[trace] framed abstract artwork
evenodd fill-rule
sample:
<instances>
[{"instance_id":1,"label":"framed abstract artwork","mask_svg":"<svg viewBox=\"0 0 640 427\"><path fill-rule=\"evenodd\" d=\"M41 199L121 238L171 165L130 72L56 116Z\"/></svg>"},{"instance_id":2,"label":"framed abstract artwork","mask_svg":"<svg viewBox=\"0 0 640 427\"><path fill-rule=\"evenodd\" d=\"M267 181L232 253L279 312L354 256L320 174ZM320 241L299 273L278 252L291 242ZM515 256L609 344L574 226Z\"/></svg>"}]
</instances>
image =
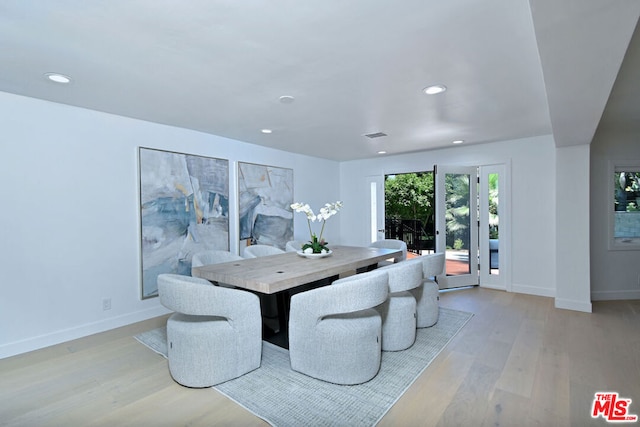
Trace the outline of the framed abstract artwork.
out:
<instances>
[{"instance_id":1,"label":"framed abstract artwork","mask_svg":"<svg viewBox=\"0 0 640 427\"><path fill-rule=\"evenodd\" d=\"M293 202L293 170L289 169L263 165L238 162L238 204L240 252L246 246L256 244L264 244L284 249L287 242L293 239L293 215L290 206Z\"/></svg>"},{"instance_id":2,"label":"framed abstract artwork","mask_svg":"<svg viewBox=\"0 0 640 427\"><path fill-rule=\"evenodd\" d=\"M192 255L197 252L210 249L229 250L229 164L227 160L139 147L139 184L141 271L141 295L143 299L158 296L157 275L165 273L190 275Z\"/></svg>"}]
</instances>

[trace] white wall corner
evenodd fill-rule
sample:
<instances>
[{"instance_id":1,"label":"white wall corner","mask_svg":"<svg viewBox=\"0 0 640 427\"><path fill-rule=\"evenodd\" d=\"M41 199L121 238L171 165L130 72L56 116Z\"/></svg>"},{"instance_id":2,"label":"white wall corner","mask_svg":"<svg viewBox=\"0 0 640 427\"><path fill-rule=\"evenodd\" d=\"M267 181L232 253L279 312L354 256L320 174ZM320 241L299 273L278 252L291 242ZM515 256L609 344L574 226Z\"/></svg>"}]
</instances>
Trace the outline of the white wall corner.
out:
<instances>
[{"instance_id":1,"label":"white wall corner","mask_svg":"<svg viewBox=\"0 0 640 427\"><path fill-rule=\"evenodd\" d=\"M591 312L590 242L590 229L589 214L590 200L589 185L590 157L589 145L556 148L556 273L556 307L587 312ZM582 182L586 185L575 185L576 182Z\"/></svg>"},{"instance_id":2,"label":"white wall corner","mask_svg":"<svg viewBox=\"0 0 640 427\"><path fill-rule=\"evenodd\" d=\"M565 309L590 313L592 312L592 303L583 301L572 300L560 298L555 298L555 307L561 309Z\"/></svg>"}]
</instances>

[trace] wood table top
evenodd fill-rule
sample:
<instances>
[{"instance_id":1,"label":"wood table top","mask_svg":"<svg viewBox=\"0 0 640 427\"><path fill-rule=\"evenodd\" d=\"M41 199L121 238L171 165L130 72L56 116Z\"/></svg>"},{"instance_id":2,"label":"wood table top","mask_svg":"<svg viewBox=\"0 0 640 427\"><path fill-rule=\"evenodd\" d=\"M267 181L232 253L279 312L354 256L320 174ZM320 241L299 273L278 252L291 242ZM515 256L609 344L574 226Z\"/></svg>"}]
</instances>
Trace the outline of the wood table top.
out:
<instances>
[{"instance_id":1,"label":"wood table top","mask_svg":"<svg viewBox=\"0 0 640 427\"><path fill-rule=\"evenodd\" d=\"M333 253L328 257L311 259L300 256L295 252L288 252L281 254L240 260L217 264L193 267L192 275L211 281L223 283L266 294L271 294L330 277L371 265L376 264L380 261L393 258L400 254L401 250L379 248L344 246L331 247Z\"/></svg>"}]
</instances>

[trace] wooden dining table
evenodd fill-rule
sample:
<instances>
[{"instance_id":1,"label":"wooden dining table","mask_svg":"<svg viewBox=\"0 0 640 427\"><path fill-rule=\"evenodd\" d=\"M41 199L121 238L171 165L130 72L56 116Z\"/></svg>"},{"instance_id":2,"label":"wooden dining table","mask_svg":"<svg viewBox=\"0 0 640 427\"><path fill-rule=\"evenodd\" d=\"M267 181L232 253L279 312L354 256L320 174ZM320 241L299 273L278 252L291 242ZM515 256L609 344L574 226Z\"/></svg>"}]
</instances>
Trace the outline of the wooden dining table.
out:
<instances>
[{"instance_id":1,"label":"wooden dining table","mask_svg":"<svg viewBox=\"0 0 640 427\"><path fill-rule=\"evenodd\" d=\"M203 278L214 283L221 283L261 294L263 300L269 295L275 295L277 306L277 327L269 328L263 312L264 338L281 347L288 348L288 315L290 297L295 293L330 284L334 280L345 274L353 274L373 268L381 261L396 258L402 254L402 250L380 248L345 246L334 246L329 256L319 258L307 258L295 252L291 252L197 267L193 267L192 276Z\"/></svg>"},{"instance_id":2,"label":"wooden dining table","mask_svg":"<svg viewBox=\"0 0 640 427\"><path fill-rule=\"evenodd\" d=\"M192 275L214 282L228 284L240 288L266 294L272 294L345 273L374 265L381 261L397 257L401 254L401 250L380 248L345 246L332 247L332 254L322 258L306 258L295 252L291 252L197 267L192 268Z\"/></svg>"}]
</instances>

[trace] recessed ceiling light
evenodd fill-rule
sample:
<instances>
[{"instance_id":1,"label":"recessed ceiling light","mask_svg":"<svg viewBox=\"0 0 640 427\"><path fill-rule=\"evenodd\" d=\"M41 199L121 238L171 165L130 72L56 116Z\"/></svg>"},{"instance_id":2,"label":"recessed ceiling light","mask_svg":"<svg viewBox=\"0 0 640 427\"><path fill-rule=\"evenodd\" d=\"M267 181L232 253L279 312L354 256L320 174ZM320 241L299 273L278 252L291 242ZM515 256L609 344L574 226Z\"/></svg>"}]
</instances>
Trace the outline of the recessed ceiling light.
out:
<instances>
[{"instance_id":1,"label":"recessed ceiling light","mask_svg":"<svg viewBox=\"0 0 640 427\"><path fill-rule=\"evenodd\" d=\"M428 94L429 95L433 95L438 94L443 92L447 90L446 86L438 84L439 85L432 85L427 87L423 89L424 93Z\"/></svg>"},{"instance_id":2,"label":"recessed ceiling light","mask_svg":"<svg viewBox=\"0 0 640 427\"><path fill-rule=\"evenodd\" d=\"M385 154L388 152L384 151L378 151L377 154Z\"/></svg>"},{"instance_id":3,"label":"recessed ceiling light","mask_svg":"<svg viewBox=\"0 0 640 427\"><path fill-rule=\"evenodd\" d=\"M281 103L286 104L290 104L294 102L295 98L292 96L288 96L284 95L286 96L281 96L279 99Z\"/></svg>"},{"instance_id":4,"label":"recessed ceiling light","mask_svg":"<svg viewBox=\"0 0 640 427\"><path fill-rule=\"evenodd\" d=\"M463 140L455 140L451 142L454 144L461 144L465 141Z\"/></svg>"},{"instance_id":5,"label":"recessed ceiling light","mask_svg":"<svg viewBox=\"0 0 640 427\"><path fill-rule=\"evenodd\" d=\"M71 78L65 75L57 73L46 73L45 76L46 76L48 80L58 83L66 84L71 82Z\"/></svg>"},{"instance_id":6,"label":"recessed ceiling light","mask_svg":"<svg viewBox=\"0 0 640 427\"><path fill-rule=\"evenodd\" d=\"M260 131L264 134L271 134L272 132L272 130L270 129L263 129Z\"/></svg>"}]
</instances>

